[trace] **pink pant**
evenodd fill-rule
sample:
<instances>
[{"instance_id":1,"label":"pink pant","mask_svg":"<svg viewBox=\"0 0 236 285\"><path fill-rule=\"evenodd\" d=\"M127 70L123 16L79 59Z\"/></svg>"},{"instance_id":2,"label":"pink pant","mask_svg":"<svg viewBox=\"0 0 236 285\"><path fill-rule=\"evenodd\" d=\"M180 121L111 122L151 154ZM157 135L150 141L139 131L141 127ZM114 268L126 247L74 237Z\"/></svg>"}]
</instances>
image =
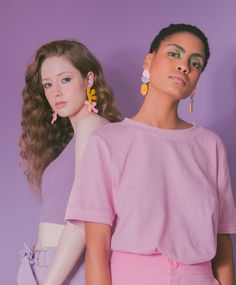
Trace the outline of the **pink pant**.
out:
<instances>
[{"instance_id":1,"label":"pink pant","mask_svg":"<svg viewBox=\"0 0 236 285\"><path fill-rule=\"evenodd\" d=\"M31 249L25 244L25 248L22 252L21 264L20 265L17 276L17 285L39 285L43 284L43 282L46 276L49 266L56 251L56 248L50 247L44 248L46 249L36 250ZM83 257L78 263L74 270L68 278L63 284L64 285L70 284L71 285L85 285L85 273L83 261Z\"/></svg>"},{"instance_id":2,"label":"pink pant","mask_svg":"<svg viewBox=\"0 0 236 285\"><path fill-rule=\"evenodd\" d=\"M160 254L154 255L143 255L126 253L116 252L112 252L111 265L112 285L201 285L219 285L220 283L213 277L211 266L211 262L207 262L199 264L191 265L180 264Z\"/></svg>"}]
</instances>

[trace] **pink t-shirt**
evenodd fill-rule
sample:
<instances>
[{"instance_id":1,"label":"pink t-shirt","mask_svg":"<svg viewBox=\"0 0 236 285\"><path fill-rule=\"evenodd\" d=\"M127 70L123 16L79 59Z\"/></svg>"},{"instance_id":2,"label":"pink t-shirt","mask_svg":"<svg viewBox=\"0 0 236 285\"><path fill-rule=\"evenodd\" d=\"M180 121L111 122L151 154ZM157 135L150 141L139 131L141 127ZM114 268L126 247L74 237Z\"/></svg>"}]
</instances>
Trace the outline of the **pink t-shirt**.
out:
<instances>
[{"instance_id":1,"label":"pink t-shirt","mask_svg":"<svg viewBox=\"0 0 236 285\"><path fill-rule=\"evenodd\" d=\"M69 200L66 213L66 220L90 221L112 225L117 216L116 226L111 245L112 250L144 254L150 254L161 253L172 259L185 264L193 264L211 260L216 252L217 233L236 233L236 212L230 182L228 166L224 147L219 137L212 132L196 125L188 129L180 130L168 130L156 128L127 118L123 122L107 125L94 132L89 138Z\"/></svg>"}]
</instances>

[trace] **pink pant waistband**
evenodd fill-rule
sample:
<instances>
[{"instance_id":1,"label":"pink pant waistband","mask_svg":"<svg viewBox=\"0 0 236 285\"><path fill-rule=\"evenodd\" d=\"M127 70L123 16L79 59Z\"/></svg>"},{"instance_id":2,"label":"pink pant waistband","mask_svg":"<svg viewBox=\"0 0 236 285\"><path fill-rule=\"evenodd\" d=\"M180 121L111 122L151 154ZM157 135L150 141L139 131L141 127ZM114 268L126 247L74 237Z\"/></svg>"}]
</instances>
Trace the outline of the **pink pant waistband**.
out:
<instances>
[{"instance_id":1,"label":"pink pant waistband","mask_svg":"<svg viewBox=\"0 0 236 285\"><path fill-rule=\"evenodd\" d=\"M125 266L132 266L139 267L144 269L153 270L160 272L165 272L169 271L173 272L175 271L179 273L190 274L212 274L211 262L210 261L197 264L189 265L176 262L163 255L159 254L153 255L147 255L128 253L115 251L112 252L111 263L115 264L119 263Z\"/></svg>"}]
</instances>

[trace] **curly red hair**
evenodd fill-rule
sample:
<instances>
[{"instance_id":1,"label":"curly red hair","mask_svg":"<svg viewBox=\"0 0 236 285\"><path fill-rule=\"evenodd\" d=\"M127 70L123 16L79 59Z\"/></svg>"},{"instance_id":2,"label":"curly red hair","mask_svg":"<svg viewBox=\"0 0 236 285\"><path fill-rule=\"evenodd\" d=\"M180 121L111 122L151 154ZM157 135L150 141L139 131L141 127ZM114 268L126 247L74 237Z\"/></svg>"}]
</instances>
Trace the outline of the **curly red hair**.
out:
<instances>
[{"instance_id":1,"label":"curly red hair","mask_svg":"<svg viewBox=\"0 0 236 285\"><path fill-rule=\"evenodd\" d=\"M23 91L22 122L21 120L22 131L19 144L21 156L26 168L25 173L30 184L35 192L40 193L42 174L45 169L62 151L71 139L73 135L73 129L69 119L59 117L53 126L51 123L52 110L45 96L44 90L41 81L41 68L42 64L46 58L54 56L65 56L76 69L81 73L82 77L86 78L87 73L91 70L94 74L94 82L93 86L96 90L97 100L97 106L100 115L112 122L116 122L121 120L122 116L115 106L113 94L111 87L106 83L101 65L93 54L88 50L86 46L79 42L72 40L60 40L48 43L39 48L31 62L26 69L25 80L25 85Z\"/></svg>"}]
</instances>

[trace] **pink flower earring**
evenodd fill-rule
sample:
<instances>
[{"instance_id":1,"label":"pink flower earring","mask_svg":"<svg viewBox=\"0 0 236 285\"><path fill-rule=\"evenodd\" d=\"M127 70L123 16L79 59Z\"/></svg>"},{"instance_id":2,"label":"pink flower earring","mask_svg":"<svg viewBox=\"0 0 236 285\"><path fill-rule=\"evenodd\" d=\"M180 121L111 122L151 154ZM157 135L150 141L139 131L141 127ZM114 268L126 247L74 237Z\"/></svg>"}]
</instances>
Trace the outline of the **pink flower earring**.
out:
<instances>
[{"instance_id":1,"label":"pink flower earring","mask_svg":"<svg viewBox=\"0 0 236 285\"><path fill-rule=\"evenodd\" d=\"M148 70L146 69L144 69L142 75L141 80L142 82L140 91L141 93L141 95L146 96L146 95L148 92L148 84L150 81L150 74Z\"/></svg>"},{"instance_id":2,"label":"pink flower earring","mask_svg":"<svg viewBox=\"0 0 236 285\"><path fill-rule=\"evenodd\" d=\"M189 113L192 114L193 112L193 102L194 104L193 98L196 94L195 89L194 89L191 94L190 97L189 109Z\"/></svg>"},{"instance_id":3,"label":"pink flower earring","mask_svg":"<svg viewBox=\"0 0 236 285\"><path fill-rule=\"evenodd\" d=\"M57 113L54 111L52 115L51 125L52 123L52 125L56 122L57 118Z\"/></svg>"},{"instance_id":4,"label":"pink flower earring","mask_svg":"<svg viewBox=\"0 0 236 285\"><path fill-rule=\"evenodd\" d=\"M87 94L87 99L84 103L87 107L89 112L92 112L93 111L94 113L98 113L98 110L99 109L95 108L97 104L96 99L97 101L96 91L95 89L88 86L87 86L86 90Z\"/></svg>"}]
</instances>

